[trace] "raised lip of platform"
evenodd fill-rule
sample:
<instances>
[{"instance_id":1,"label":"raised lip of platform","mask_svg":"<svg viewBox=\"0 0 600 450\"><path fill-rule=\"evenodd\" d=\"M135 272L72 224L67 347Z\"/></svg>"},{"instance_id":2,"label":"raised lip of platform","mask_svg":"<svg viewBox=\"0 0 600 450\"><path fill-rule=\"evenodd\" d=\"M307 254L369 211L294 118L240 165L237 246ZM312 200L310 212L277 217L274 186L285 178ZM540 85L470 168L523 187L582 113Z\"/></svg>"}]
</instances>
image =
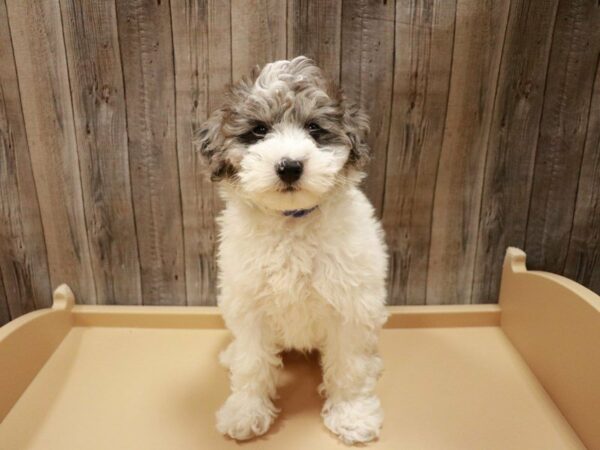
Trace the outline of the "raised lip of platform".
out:
<instances>
[{"instance_id":1,"label":"raised lip of platform","mask_svg":"<svg viewBox=\"0 0 600 450\"><path fill-rule=\"evenodd\" d=\"M528 271L526 267L526 255L521 249L509 248L505 256L499 299L501 310L501 329L531 370L585 445L589 448L600 448L600 348L597 344L600 340L600 297L588 289L567 278L546 272Z\"/></svg>"},{"instance_id":2,"label":"raised lip of platform","mask_svg":"<svg viewBox=\"0 0 600 450\"><path fill-rule=\"evenodd\" d=\"M169 328L224 329L225 325L217 307L125 306L79 305L75 305L71 311L74 326L119 327L144 328ZM390 314L385 329L404 328L468 327L479 326L500 326L500 306L493 305L456 305L422 306L392 306L388 307Z\"/></svg>"},{"instance_id":3,"label":"raised lip of platform","mask_svg":"<svg viewBox=\"0 0 600 450\"><path fill-rule=\"evenodd\" d=\"M508 247L505 255L502 280L504 284L515 275L526 273L530 276L546 279L562 287L579 298L600 313L600 296L584 286L570 279L560 275L543 271L528 270L526 266L526 253L522 250L515 247ZM502 291L500 295L499 303L501 303Z\"/></svg>"}]
</instances>

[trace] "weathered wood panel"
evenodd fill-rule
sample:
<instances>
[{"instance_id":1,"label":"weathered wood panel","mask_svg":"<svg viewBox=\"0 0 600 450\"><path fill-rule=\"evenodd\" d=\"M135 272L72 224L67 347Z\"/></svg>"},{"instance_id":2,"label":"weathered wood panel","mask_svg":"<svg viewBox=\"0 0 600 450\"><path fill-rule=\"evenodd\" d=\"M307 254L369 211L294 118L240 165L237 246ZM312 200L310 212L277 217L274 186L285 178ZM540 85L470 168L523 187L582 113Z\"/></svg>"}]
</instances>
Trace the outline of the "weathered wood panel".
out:
<instances>
[{"instance_id":1,"label":"weathered wood panel","mask_svg":"<svg viewBox=\"0 0 600 450\"><path fill-rule=\"evenodd\" d=\"M96 303L96 296L85 223L78 158L75 137L70 91L61 20L58 2L35 0L7 0L7 6L26 130L46 244L51 284L55 286L64 282L70 285L81 303ZM43 262L39 259L31 262L35 270L43 270Z\"/></svg>"},{"instance_id":2,"label":"weathered wood panel","mask_svg":"<svg viewBox=\"0 0 600 450\"><path fill-rule=\"evenodd\" d=\"M424 304L426 300L426 287L433 198L447 107L454 33L456 1L426 0L414 2L408 0L396 2L395 55L393 98L383 203L383 223L390 249L389 303L397 304Z\"/></svg>"},{"instance_id":3,"label":"weathered wood panel","mask_svg":"<svg viewBox=\"0 0 600 450\"><path fill-rule=\"evenodd\" d=\"M427 304L452 303L468 303L470 298L476 248L486 150L508 13L509 0L457 0L456 27L447 114L435 190L427 284Z\"/></svg>"},{"instance_id":4,"label":"weathered wood panel","mask_svg":"<svg viewBox=\"0 0 600 450\"><path fill-rule=\"evenodd\" d=\"M12 46L11 37L9 31L6 5L4 0L0 0L0 72L0 324L8 321L11 315L15 317L40 307L48 306L50 302L50 285L46 251L37 195L31 165Z\"/></svg>"},{"instance_id":5,"label":"weathered wood panel","mask_svg":"<svg viewBox=\"0 0 600 450\"><path fill-rule=\"evenodd\" d=\"M287 15L287 6L286 1L278 0L259 0L252 2L241 0L232 0L231 5L231 59L233 80L238 80L243 76L247 76L257 65L262 66L272 61L285 59L287 39L286 33Z\"/></svg>"},{"instance_id":6,"label":"weathered wood panel","mask_svg":"<svg viewBox=\"0 0 600 450\"><path fill-rule=\"evenodd\" d=\"M524 247L532 180L533 166L538 137L548 62L558 0L543 2L531 2L527 0L512 1L499 76L497 91L487 149L487 158L482 196L480 218L471 297L473 303L496 302L501 274L500 268L507 246Z\"/></svg>"},{"instance_id":7,"label":"weathered wood panel","mask_svg":"<svg viewBox=\"0 0 600 450\"><path fill-rule=\"evenodd\" d=\"M182 217L176 143L174 66L170 6L168 1L132 0L117 0L118 27L125 84L131 179L136 227L140 258L143 304L186 304Z\"/></svg>"},{"instance_id":8,"label":"weathered wood panel","mask_svg":"<svg viewBox=\"0 0 600 450\"><path fill-rule=\"evenodd\" d=\"M559 3L548 71L540 132L536 155L531 202L525 247L531 268L562 273L567 255L569 234L572 226L586 131L592 87L600 45L600 9L597 0L561 0Z\"/></svg>"},{"instance_id":9,"label":"weathered wood panel","mask_svg":"<svg viewBox=\"0 0 600 450\"><path fill-rule=\"evenodd\" d=\"M216 279L217 271L214 257L217 237L215 217L222 205L214 185L205 177L201 162L192 145L192 133L222 101L227 84L231 82L230 37L230 5L228 1L191 1L173 0L171 5L174 36L175 69L177 100L177 140L183 212L187 301L190 305L216 304Z\"/></svg>"},{"instance_id":10,"label":"weathered wood panel","mask_svg":"<svg viewBox=\"0 0 600 450\"><path fill-rule=\"evenodd\" d=\"M581 173L578 184L577 199L565 269L565 275L574 279L590 288L596 292L600 292L600 56L597 63L592 100L588 116L588 123L584 154L581 169Z\"/></svg>"},{"instance_id":11,"label":"weathered wood panel","mask_svg":"<svg viewBox=\"0 0 600 450\"><path fill-rule=\"evenodd\" d=\"M114 2L97 2L93 0L60 0L74 116L74 121L79 157L88 236L93 271L99 303L142 304L139 262L131 194L127 140L125 101L117 29L116 11Z\"/></svg>"},{"instance_id":12,"label":"weathered wood panel","mask_svg":"<svg viewBox=\"0 0 600 450\"><path fill-rule=\"evenodd\" d=\"M341 33L342 2L334 0L288 0L287 35L287 55L289 59L299 55L304 55L315 60L326 73L335 81L339 81L340 77Z\"/></svg>"},{"instance_id":13,"label":"weathered wood panel","mask_svg":"<svg viewBox=\"0 0 600 450\"><path fill-rule=\"evenodd\" d=\"M532 267L563 273L600 292L600 132L599 105L600 5L596 0L395 0L157 0L75 1L0 0L0 323L50 302L50 286L67 281L83 302L214 305L217 292L215 254L217 235L215 218L222 206L214 184L203 175L200 161L191 144L193 131L222 101L228 84L269 61L304 54L316 60L371 116L373 159L364 187L382 219L390 251L389 303L401 304L495 302L506 245L526 246Z\"/></svg>"},{"instance_id":14,"label":"weathered wood panel","mask_svg":"<svg viewBox=\"0 0 600 450\"><path fill-rule=\"evenodd\" d=\"M395 2L384 2L373 0L350 0L342 3L342 30L341 85L345 93L351 100L360 104L370 117L370 129L369 142L372 152L372 160L369 166L369 176L364 185L364 190L374 205L380 218L382 211L385 173L392 101L392 90L394 67L394 58Z\"/></svg>"}]
</instances>

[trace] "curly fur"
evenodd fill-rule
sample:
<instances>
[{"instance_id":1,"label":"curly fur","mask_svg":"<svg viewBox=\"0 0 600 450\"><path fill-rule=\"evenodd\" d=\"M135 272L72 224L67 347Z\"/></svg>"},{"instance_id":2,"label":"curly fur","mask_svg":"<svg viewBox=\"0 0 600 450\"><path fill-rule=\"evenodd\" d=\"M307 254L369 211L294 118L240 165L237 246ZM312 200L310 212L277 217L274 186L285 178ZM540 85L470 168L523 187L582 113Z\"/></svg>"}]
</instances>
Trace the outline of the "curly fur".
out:
<instances>
[{"instance_id":1,"label":"curly fur","mask_svg":"<svg viewBox=\"0 0 600 450\"><path fill-rule=\"evenodd\" d=\"M382 229L374 216L374 210L358 187L369 152L365 140L368 130L366 116L346 99L308 58L299 57L289 61L278 61L268 65L251 79L245 80L233 87L225 105L214 113L196 134L196 142L206 161L213 179L220 181L226 206L220 218L220 242L218 255L220 292L219 305L234 339L220 360L230 371L232 393L217 414L217 427L220 432L241 440L266 433L278 411L272 401L276 394L277 378L282 366L280 354L285 349L320 350L324 381L319 391L327 397L322 412L325 425L345 443L365 442L378 437L383 417L381 406L374 392L382 365L377 352L378 333L387 316L385 307L387 260ZM273 168L283 157L303 161L304 171L294 190L285 190ZM256 142L248 142L248 135L258 122L270 130ZM302 218L287 217L282 211L319 206ZM307 123L317 123L321 131L316 135L307 128Z\"/></svg>"}]
</instances>

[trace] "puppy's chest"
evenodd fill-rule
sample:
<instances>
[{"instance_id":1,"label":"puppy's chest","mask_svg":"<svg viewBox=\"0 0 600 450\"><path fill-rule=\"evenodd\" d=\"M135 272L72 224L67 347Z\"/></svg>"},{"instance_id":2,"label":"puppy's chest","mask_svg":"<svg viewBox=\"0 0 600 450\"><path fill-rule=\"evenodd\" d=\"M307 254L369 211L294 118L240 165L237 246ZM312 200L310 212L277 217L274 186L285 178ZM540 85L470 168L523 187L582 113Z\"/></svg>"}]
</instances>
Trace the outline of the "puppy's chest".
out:
<instances>
[{"instance_id":1,"label":"puppy's chest","mask_svg":"<svg viewBox=\"0 0 600 450\"><path fill-rule=\"evenodd\" d=\"M265 316L264 332L270 332L274 341L284 349L292 349L307 350L318 348L323 341L328 327L331 323L335 313L329 305L312 297L304 301L291 303L286 305L272 305L264 310Z\"/></svg>"},{"instance_id":2,"label":"puppy's chest","mask_svg":"<svg viewBox=\"0 0 600 450\"><path fill-rule=\"evenodd\" d=\"M262 255L258 259L256 270L257 277L261 279L266 289L277 295L284 295L291 300L310 295L312 282L319 255L320 250L316 239L291 235L280 235L276 233L265 238L262 246Z\"/></svg>"}]
</instances>

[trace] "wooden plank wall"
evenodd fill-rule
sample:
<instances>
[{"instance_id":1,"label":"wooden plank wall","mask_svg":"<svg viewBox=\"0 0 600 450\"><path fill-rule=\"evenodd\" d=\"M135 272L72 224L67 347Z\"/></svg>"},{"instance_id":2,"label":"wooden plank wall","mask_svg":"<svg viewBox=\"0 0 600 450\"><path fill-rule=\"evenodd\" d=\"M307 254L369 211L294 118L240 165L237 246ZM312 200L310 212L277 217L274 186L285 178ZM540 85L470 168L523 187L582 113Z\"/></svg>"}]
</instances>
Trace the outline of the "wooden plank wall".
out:
<instances>
[{"instance_id":1,"label":"wooden plank wall","mask_svg":"<svg viewBox=\"0 0 600 450\"><path fill-rule=\"evenodd\" d=\"M389 303L399 304L483 303L496 301L503 252L509 244L526 249L530 267L563 273L600 293L600 5L597 0L343 0L0 0L0 323L50 303L51 287L67 281L83 303L203 305L216 302L215 215L222 205L212 184L200 175L200 165L191 145L191 132L219 105L229 84L248 73L255 65L301 54L314 58L371 115L373 159L365 188L383 222L390 250Z\"/></svg>"}]
</instances>

